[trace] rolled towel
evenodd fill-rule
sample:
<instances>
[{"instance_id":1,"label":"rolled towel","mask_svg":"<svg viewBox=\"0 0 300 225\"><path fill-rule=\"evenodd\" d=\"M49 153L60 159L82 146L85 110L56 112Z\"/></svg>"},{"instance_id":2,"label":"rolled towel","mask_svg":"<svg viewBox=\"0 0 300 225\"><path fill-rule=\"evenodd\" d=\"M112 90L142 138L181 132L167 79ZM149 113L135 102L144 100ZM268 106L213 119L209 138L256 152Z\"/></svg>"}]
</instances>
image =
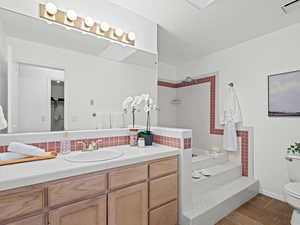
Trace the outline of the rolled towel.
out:
<instances>
[{"instance_id":1,"label":"rolled towel","mask_svg":"<svg viewBox=\"0 0 300 225\"><path fill-rule=\"evenodd\" d=\"M22 154L29 156L44 156L46 154L45 150L31 145L28 145L20 143L12 142L14 143L10 143L8 147L8 151L11 152Z\"/></svg>"},{"instance_id":2,"label":"rolled towel","mask_svg":"<svg viewBox=\"0 0 300 225\"><path fill-rule=\"evenodd\" d=\"M27 157L26 155L16 153L10 152L6 152L4 153L0 153L0 161L2 162L15 160Z\"/></svg>"},{"instance_id":3,"label":"rolled towel","mask_svg":"<svg viewBox=\"0 0 300 225\"><path fill-rule=\"evenodd\" d=\"M0 130L4 130L3 129L7 128L7 122L4 116L3 110L1 104L0 107Z\"/></svg>"}]
</instances>

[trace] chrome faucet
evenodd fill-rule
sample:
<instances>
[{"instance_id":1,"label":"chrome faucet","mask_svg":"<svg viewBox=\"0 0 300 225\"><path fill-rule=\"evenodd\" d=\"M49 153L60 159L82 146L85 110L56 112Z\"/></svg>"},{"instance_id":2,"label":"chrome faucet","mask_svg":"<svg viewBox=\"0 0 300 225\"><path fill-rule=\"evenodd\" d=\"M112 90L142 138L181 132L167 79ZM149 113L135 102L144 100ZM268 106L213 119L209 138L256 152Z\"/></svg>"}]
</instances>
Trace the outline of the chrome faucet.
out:
<instances>
[{"instance_id":1,"label":"chrome faucet","mask_svg":"<svg viewBox=\"0 0 300 225\"><path fill-rule=\"evenodd\" d=\"M82 144L83 146L83 150L81 151L93 151L98 150L99 146L99 143L102 143L102 140L96 140L98 141L94 141L90 143L87 143L83 141L78 141L77 144Z\"/></svg>"}]
</instances>

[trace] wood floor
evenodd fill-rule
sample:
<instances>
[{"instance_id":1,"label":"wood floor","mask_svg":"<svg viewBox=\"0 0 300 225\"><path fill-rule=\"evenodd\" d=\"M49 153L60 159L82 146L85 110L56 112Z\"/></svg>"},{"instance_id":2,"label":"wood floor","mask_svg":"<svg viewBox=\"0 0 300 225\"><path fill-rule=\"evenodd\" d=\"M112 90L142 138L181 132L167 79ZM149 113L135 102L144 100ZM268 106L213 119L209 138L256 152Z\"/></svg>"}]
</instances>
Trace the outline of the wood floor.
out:
<instances>
[{"instance_id":1,"label":"wood floor","mask_svg":"<svg viewBox=\"0 0 300 225\"><path fill-rule=\"evenodd\" d=\"M228 216L215 225L290 225L290 220L292 213L292 209L289 205L285 203L268 197L260 194L239 208Z\"/></svg>"}]
</instances>

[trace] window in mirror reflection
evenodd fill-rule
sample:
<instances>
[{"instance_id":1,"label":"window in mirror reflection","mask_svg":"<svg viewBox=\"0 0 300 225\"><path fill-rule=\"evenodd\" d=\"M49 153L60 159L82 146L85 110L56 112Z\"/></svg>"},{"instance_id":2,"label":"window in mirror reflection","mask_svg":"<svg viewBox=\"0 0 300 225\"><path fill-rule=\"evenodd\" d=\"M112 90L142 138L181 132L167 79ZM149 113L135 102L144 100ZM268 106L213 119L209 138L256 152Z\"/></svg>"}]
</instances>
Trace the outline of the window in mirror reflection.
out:
<instances>
[{"instance_id":1,"label":"window in mirror reflection","mask_svg":"<svg viewBox=\"0 0 300 225\"><path fill-rule=\"evenodd\" d=\"M64 92L64 71L57 69L43 67L34 65L18 64L17 73L13 76L9 76L11 80L11 90L13 90L13 94L9 95L9 103L11 106L11 111L7 112L10 118L8 128L10 133L45 131L59 131L64 130L64 113L65 109Z\"/></svg>"}]
</instances>

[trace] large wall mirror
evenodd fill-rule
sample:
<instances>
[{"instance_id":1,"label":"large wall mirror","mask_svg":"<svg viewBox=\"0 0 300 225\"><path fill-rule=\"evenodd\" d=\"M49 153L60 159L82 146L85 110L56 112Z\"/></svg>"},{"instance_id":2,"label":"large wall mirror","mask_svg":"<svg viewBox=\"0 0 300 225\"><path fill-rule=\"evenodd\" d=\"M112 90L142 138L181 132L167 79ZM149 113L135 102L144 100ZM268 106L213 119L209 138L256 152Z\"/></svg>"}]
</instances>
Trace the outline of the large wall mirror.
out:
<instances>
[{"instance_id":1,"label":"large wall mirror","mask_svg":"<svg viewBox=\"0 0 300 225\"><path fill-rule=\"evenodd\" d=\"M50 24L41 19L26 16L2 9L0 11L0 104L8 121L8 127L0 133L18 133L72 130L90 130L128 127L130 120L130 115L125 115L122 111L122 103L126 97L139 95L147 93L156 101L157 97L157 55L139 50L133 47L127 46L75 30L66 29L66 27L52 23ZM143 112L137 112L137 124L144 125L146 117ZM156 123L156 114L151 122Z\"/></svg>"}]
</instances>

